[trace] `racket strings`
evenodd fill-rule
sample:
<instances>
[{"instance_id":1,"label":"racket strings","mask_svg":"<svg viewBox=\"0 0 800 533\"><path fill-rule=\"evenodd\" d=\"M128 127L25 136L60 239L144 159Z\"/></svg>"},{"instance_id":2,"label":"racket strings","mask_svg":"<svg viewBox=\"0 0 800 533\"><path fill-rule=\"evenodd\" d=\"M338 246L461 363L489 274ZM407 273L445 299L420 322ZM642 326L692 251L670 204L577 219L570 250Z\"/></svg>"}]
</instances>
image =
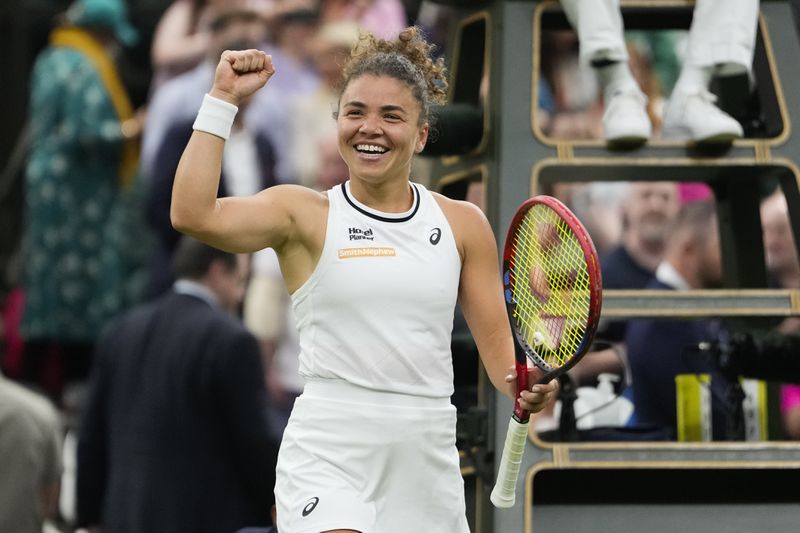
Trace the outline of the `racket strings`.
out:
<instances>
[{"instance_id":1,"label":"racket strings","mask_svg":"<svg viewBox=\"0 0 800 533\"><path fill-rule=\"evenodd\" d=\"M563 366L571 357L577 353L586 333L590 307L590 277L581 243L570 228L556 212L544 205L536 205L529 210L522 221L512 244L513 258L510 270L510 284L514 302L514 315L520 333L550 368Z\"/></svg>"}]
</instances>

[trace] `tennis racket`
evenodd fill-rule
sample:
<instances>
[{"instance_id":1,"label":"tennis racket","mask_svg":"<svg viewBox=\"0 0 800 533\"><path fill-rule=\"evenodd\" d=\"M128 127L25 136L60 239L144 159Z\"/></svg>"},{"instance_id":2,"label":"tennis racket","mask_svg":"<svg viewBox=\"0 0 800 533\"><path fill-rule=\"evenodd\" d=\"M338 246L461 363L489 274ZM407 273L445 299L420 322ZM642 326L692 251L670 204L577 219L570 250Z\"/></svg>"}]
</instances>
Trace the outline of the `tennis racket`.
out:
<instances>
[{"instance_id":1,"label":"tennis racket","mask_svg":"<svg viewBox=\"0 0 800 533\"><path fill-rule=\"evenodd\" d=\"M590 346L600 315L602 295L601 273L596 250L586 229L567 207L553 197L541 195L525 201L517 211L510 225L505 243L503 259L503 280L506 305L515 344L515 364L517 376L517 395L528 388L528 359L545 373L539 382L546 383L564 373L578 362ZM522 409L517 398L509 425L494 488L490 498L494 505L501 508L513 507L515 501L515 490L528 431L529 412Z\"/></svg>"}]
</instances>

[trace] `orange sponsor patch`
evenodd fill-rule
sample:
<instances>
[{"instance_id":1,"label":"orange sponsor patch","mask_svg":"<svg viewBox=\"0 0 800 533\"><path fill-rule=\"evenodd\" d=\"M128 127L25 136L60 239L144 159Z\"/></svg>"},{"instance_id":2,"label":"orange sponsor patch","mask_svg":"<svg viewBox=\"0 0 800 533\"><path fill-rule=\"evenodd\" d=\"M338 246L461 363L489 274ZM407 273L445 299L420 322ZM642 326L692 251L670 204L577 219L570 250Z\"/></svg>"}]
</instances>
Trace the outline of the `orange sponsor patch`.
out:
<instances>
[{"instance_id":1,"label":"orange sponsor patch","mask_svg":"<svg viewBox=\"0 0 800 533\"><path fill-rule=\"evenodd\" d=\"M345 259L361 257L392 257L396 255L395 248L387 247L357 247L355 248L344 248L338 250L338 257L341 259Z\"/></svg>"}]
</instances>

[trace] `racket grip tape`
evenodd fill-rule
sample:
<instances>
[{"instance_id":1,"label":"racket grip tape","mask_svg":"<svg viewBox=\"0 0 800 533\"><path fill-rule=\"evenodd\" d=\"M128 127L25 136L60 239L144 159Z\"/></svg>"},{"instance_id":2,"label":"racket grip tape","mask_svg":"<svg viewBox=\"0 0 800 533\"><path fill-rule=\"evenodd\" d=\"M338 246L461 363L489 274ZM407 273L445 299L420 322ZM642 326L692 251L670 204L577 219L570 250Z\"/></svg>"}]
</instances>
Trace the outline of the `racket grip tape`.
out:
<instances>
[{"instance_id":1,"label":"racket grip tape","mask_svg":"<svg viewBox=\"0 0 800 533\"><path fill-rule=\"evenodd\" d=\"M509 424L495 485L490 496L491 501L497 508L509 508L514 506L517 481L528 433L528 421L521 423L511 418Z\"/></svg>"}]
</instances>

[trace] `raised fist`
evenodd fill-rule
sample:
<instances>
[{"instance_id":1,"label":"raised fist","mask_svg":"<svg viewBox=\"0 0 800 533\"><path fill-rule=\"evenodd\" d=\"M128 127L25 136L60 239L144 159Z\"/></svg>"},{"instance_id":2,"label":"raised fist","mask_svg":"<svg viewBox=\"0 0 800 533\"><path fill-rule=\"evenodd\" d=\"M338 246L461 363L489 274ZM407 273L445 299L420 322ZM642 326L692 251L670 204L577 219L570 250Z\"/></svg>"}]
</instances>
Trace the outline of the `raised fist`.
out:
<instances>
[{"instance_id":1,"label":"raised fist","mask_svg":"<svg viewBox=\"0 0 800 533\"><path fill-rule=\"evenodd\" d=\"M269 79L275 72L271 56L260 50L251 49L247 50L233 51L228 50L222 53L221 57L216 69L214 83L210 95L224 100L238 106L241 102L264 86Z\"/></svg>"}]
</instances>

